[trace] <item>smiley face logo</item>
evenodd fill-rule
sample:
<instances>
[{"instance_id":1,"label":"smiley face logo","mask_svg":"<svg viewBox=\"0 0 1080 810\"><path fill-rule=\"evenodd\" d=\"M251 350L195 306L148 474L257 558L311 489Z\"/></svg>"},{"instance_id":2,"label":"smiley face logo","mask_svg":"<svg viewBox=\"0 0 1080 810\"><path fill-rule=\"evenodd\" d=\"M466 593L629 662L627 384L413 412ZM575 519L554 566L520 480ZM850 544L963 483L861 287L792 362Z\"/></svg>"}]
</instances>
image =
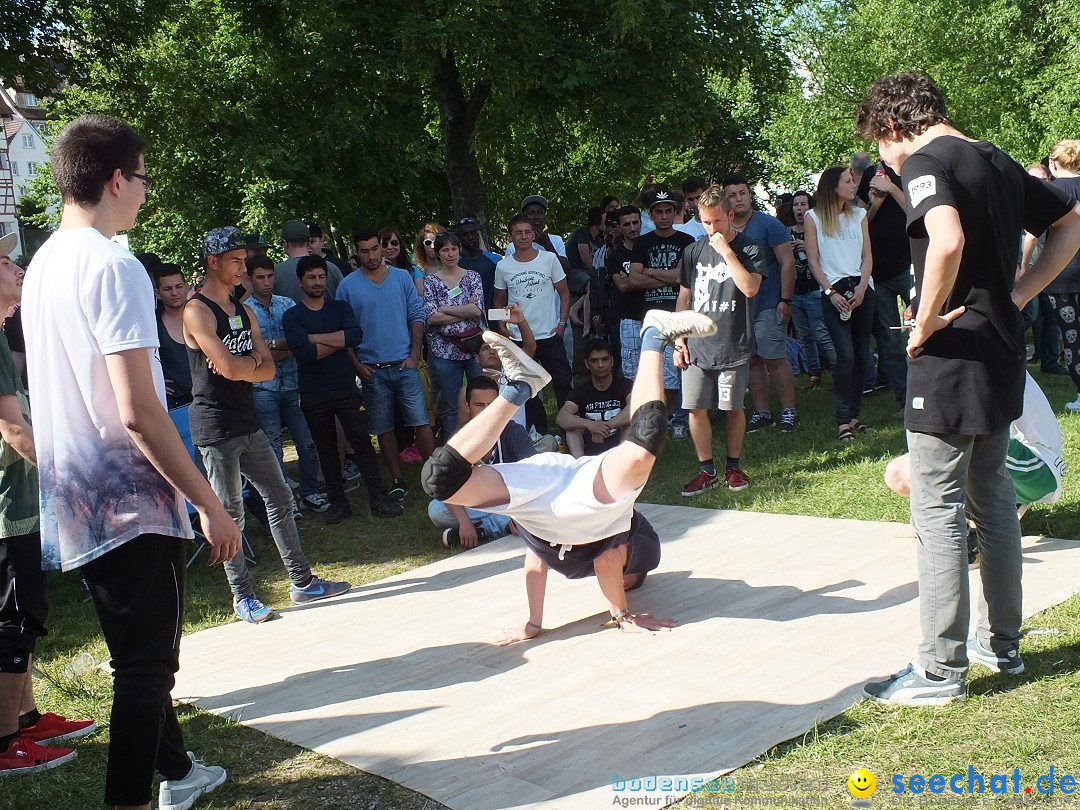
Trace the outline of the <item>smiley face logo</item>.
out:
<instances>
[{"instance_id":1,"label":"smiley face logo","mask_svg":"<svg viewBox=\"0 0 1080 810\"><path fill-rule=\"evenodd\" d=\"M867 799L876 791L876 779L873 774L864 768L860 768L850 775L847 783L849 791L855 799Z\"/></svg>"}]
</instances>

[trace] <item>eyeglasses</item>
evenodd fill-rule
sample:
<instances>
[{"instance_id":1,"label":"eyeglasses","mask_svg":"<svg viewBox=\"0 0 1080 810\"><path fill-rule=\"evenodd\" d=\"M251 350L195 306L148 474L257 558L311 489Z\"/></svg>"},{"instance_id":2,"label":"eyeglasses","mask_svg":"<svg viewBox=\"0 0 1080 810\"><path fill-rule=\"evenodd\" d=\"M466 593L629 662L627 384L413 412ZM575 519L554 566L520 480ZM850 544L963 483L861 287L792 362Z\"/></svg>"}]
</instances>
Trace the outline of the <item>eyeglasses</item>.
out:
<instances>
[{"instance_id":1,"label":"eyeglasses","mask_svg":"<svg viewBox=\"0 0 1080 810\"><path fill-rule=\"evenodd\" d=\"M129 178L137 178L143 181L146 193L150 193L154 186L154 179L148 175L135 172L121 170L122 175Z\"/></svg>"},{"instance_id":2,"label":"eyeglasses","mask_svg":"<svg viewBox=\"0 0 1080 810\"><path fill-rule=\"evenodd\" d=\"M457 226L472 225L478 224L478 220L474 218L470 217L463 217L457 221Z\"/></svg>"},{"instance_id":3,"label":"eyeglasses","mask_svg":"<svg viewBox=\"0 0 1080 810\"><path fill-rule=\"evenodd\" d=\"M394 238L387 240L383 241L382 244L384 247L389 246L394 247L398 247L400 244L399 239Z\"/></svg>"}]
</instances>

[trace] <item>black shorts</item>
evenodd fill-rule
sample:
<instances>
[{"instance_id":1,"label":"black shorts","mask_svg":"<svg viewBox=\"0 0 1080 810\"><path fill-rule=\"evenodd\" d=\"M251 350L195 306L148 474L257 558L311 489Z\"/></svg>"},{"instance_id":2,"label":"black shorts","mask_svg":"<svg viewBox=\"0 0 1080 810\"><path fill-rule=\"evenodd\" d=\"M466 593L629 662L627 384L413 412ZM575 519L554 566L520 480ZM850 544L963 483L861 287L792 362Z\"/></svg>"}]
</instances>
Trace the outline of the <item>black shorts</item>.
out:
<instances>
[{"instance_id":1,"label":"black shorts","mask_svg":"<svg viewBox=\"0 0 1080 810\"><path fill-rule=\"evenodd\" d=\"M40 534L36 531L29 534L0 539L0 671L11 671L9 667L11 656L28 654L34 651L37 639L47 634L45 624L48 614L47 589L47 573L42 570Z\"/></svg>"},{"instance_id":2,"label":"black shorts","mask_svg":"<svg viewBox=\"0 0 1080 810\"><path fill-rule=\"evenodd\" d=\"M659 538L655 530L644 516L634 509L630 529L600 541L572 547L559 559L561 546L553 546L545 540L534 536L519 527L517 531L531 550L552 569L571 579L585 578L595 575L593 564L595 559L607 550L628 545L628 556L624 574L642 574L650 572L658 566L661 554Z\"/></svg>"}]
</instances>

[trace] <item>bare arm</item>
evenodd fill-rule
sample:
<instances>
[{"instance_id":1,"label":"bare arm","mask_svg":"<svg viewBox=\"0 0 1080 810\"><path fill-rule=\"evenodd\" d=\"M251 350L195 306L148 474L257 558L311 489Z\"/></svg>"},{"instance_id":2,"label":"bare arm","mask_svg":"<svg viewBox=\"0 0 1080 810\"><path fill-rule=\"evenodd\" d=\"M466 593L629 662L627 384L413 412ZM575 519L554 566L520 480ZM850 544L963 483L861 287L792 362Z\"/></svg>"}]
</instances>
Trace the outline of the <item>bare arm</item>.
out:
<instances>
[{"instance_id":1,"label":"bare arm","mask_svg":"<svg viewBox=\"0 0 1080 810\"><path fill-rule=\"evenodd\" d=\"M919 291L919 302L914 326L908 338L908 355L914 357L916 351L933 333L946 326L963 312L964 308L960 307L942 316L941 311L955 283L965 242L965 238L957 210L951 206L939 205L927 212L923 218L928 236L921 287Z\"/></svg>"},{"instance_id":2,"label":"bare arm","mask_svg":"<svg viewBox=\"0 0 1080 810\"><path fill-rule=\"evenodd\" d=\"M162 476L198 510L202 532L212 547L209 563L214 564L231 558L239 548L240 536L239 529L223 507L204 476L199 472L179 436L173 423L156 396L149 349L133 349L105 356L106 368L122 421L135 444Z\"/></svg>"},{"instance_id":3,"label":"bare arm","mask_svg":"<svg viewBox=\"0 0 1080 810\"><path fill-rule=\"evenodd\" d=\"M1042 252L1038 260L1030 269L1025 271L1013 291L1012 297L1017 306L1021 309L1061 272L1065 265L1080 249L1080 202L1064 216L1052 225Z\"/></svg>"},{"instance_id":4,"label":"bare arm","mask_svg":"<svg viewBox=\"0 0 1080 810\"><path fill-rule=\"evenodd\" d=\"M275 369L269 350L258 331L257 321L251 316L253 349L251 353L238 356L232 355L216 332L216 320L208 308L201 301L193 300L185 308L183 317L185 338L188 345L195 344L205 355L214 372L231 380L254 382L268 381L274 377Z\"/></svg>"},{"instance_id":5,"label":"bare arm","mask_svg":"<svg viewBox=\"0 0 1080 810\"><path fill-rule=\"evenodd\" d=\"M568 284L565 278L563 280L554 283L555 290L559 297L560 303L560 324L564 323L568 320L570 305L570 294Z\"/></svg>"},{"instance_id":6,"label":"bare arm","mask_svg":"<svg viewBox=\"0 0 1080 810\"><path fill-rule=\"evenodd\" d=\"M32 464L37 466L36 452L32 427L24 420L17 396L13 394L0 395L0 436L21 456Z\"/></svg>"},{"instance_id":7,"label":"bare arm","mask_svg":"<svg viewBox=\"0 0 1080 810\"><path fill-rule=\"evenodd\" d=\"M459 322L465 320L482 318L483 314L479 307L472 303L463 305L440 307L427 318L427 326L439 326Z\"/></svg>"},{"instance_id":8,"label":"bare arm","mask_svg":"<svg viewBox=\"0 0 1080 810\"><path fill-rule=\"evenodd\" d=\"M781 271L781 298L790 299L793 295L795 279L795 264L793 248L789 239L773 247L773 252L779 263Z\"/></svg>"}]
</instances>

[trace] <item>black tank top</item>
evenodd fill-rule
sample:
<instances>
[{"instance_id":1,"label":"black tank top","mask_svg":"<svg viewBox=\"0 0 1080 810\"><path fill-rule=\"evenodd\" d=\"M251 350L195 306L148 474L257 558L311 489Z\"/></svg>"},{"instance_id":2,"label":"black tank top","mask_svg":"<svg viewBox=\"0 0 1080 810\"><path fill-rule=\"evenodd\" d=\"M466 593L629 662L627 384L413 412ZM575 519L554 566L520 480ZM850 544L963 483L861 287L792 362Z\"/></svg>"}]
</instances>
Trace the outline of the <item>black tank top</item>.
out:
<instances>
[{"instance_id":1,"label":"black tank top","mask_svg":"<svg viewBox=\"0 0 1080 810\"><path fill-rule=\"evenodd\" d=\"M193 399L190 409L190 423L193 442L200 446L210 445L231 438L248 435L260 429L255 416L252 383L244 381L234 381L209 371L203 351L187 346L187 351L191 377ZM250 354L252 347L251 323L245 307L230 295L234 315L229 315L216 303L199 292L192 296L206 305L215 316L217 334L232 355L241 356Z\"/></svg>"},{"instance_id":2,"label":"black tank top","mask_svg":"<svg viewBox=\"0 0 1080 810\"><path fill-rule=\"evenodd\" d=\"M173 381L167 386L173 390L173 394L167 394L167 408L171 410L189 404L192 400L192 387L190 367L185 343L173 340L159 312L157 318L159 341L159 355L165 379Z\"/></svg>"}]
</instances>

